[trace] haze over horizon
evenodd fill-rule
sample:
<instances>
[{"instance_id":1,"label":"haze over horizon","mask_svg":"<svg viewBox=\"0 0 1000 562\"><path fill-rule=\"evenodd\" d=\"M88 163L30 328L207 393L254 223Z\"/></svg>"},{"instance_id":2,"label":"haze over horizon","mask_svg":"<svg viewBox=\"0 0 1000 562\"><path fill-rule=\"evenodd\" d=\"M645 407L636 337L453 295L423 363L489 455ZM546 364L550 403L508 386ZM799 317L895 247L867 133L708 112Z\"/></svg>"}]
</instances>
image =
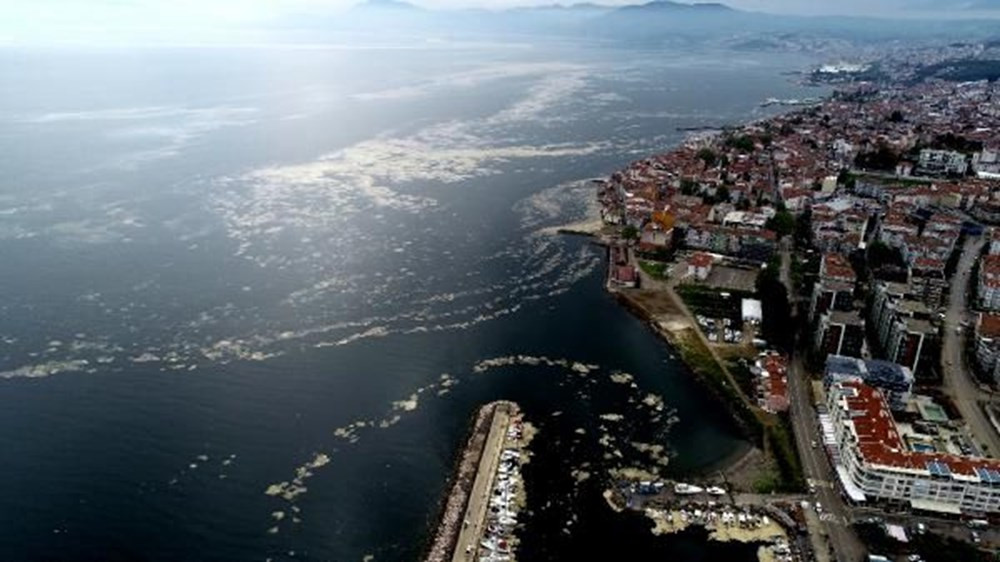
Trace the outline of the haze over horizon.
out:
<instances>
[{"instance_id":1,"label":"haze over horizon","mask_svg":"<svg viewBox=\"0 0 1000 562\"><path fill-rule=\"evenodd\" d=\"M258 41L265 36L262 32L296 18L300 21L310 18L336 18L362 2L354 0L180 0L172 2L157 0L39 0L28 3L17 0L0 0L0 44L63 42L71 43L89 38L128 41L142 36L197 41L207 38L219 38L226 34L225 41ZM737 10L783 15L812 16L865 16L903 18L968 18L1000 15L1000 0L822 0L806 2L795 0L731 0L721 3ZM558 3L545 0L413 0L412 5L432 10L488 9L501 10L519 7L549 6ZM594 4L615 7L644 3L625 0L603 0ZM557 2L569 6L575 2Z\"/></svg>"}]
</instances>

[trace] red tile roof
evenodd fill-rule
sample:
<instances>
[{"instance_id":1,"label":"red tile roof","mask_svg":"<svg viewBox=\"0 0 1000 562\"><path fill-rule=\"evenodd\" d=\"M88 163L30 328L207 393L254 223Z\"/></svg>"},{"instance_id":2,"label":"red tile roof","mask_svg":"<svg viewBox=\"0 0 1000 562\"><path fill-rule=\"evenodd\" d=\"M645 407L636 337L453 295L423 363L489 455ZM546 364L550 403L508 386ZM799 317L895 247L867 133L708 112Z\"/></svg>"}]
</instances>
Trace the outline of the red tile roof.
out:
<instances>
[{"instance_id":1,"label":"red tile roof","mask_svg":"<svg viewBox=\"0 0 1000 562\"><path fill-rule=\"evenodd\" d=\"M992 470L1000 470L1000 460L967 457L938 453L920 453L911 451L907 448L898 432L887 403L881 392L859 381L840 382L841 386L856 389L856 396L847 396L845 400L848 408L852 413L850 420L853 424L858 440L857 448L864 461L869 464L895 468L915 469L925 471L929 462L936 461L946 464L951 473L971 477L977 477L975 468L986 468Z\"/></svg>"}]
</instances>

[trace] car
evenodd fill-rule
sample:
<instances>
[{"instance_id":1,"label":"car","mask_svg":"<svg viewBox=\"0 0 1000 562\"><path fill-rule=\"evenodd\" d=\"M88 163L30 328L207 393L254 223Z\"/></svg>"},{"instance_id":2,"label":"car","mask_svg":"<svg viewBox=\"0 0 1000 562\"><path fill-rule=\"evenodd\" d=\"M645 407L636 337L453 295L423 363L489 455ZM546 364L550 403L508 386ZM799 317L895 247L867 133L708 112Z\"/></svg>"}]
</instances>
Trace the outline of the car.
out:
<instances>
[{"instance_id":1,"label":"car","mask_svg":"<svg viewBox=\"0 0 1000 562\"><path fill-rule=\"evenodd\" d=\"M972 531L971 534L972 541L977 544L981 542L981 538L979 532L977 531Z\"/></svg>"},{"instance_id":2,"label":"car","mask_svg":"<svg viewBox=\"0 0 1000 562\"><path fill-rule=\"evenodd\" d=\"M816 448L817 446L817 442L814 440L812 440L810 444L812 448Z\"/></svg>"},{"instance_id":3,"label":"car","mask_svg":"<svg viewBox=\"0 0 1000 562\"><path fill-rule=\"evenodd\" d=\"M916 528L918 534L924 534L926 531L926 526L925 524L921 522L922 523L918 523Z\"/></svg>"}]
</instances>

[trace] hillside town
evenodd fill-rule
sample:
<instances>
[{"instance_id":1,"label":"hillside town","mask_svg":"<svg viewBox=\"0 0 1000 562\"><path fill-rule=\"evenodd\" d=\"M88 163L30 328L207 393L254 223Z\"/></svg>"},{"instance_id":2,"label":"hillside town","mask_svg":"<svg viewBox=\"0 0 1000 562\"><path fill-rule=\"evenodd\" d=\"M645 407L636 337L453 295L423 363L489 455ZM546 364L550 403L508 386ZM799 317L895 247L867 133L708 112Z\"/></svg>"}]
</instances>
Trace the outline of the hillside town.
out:
<instances>
[{"instance_id":1,"label":"hillside town","mask_svg":"<svg viewBox=\"0 0 1000 562\"><path fill-rule=\"evenodd\" d=\"M819 104L709 136L693 136L675 150L636 161L597 186L610 252L608 287L624 299L638 302L657 330L676 333L677 317L685 315L721 374L714 383L720 396L735 384L741 396L731 403L764 449L774 452L778 491L808 490L816 511L825 514L817 533L830 549L816 548L817 559L856 560L905 553L913 537L931 531L977 552L1000 545L989 524L1000 522L1000 401L994 397L1000 382L1000 82L920 81L851 82ZM869 533L872 525L899 539L896 552L877 552ZM785 461L777 427L795 434ZM656 294L669 296L677 305L656 308ZM909 560L921 559L919 551L912 548ZM863 73L867 65L846 69Z\"/></svg>"}]
</instances>

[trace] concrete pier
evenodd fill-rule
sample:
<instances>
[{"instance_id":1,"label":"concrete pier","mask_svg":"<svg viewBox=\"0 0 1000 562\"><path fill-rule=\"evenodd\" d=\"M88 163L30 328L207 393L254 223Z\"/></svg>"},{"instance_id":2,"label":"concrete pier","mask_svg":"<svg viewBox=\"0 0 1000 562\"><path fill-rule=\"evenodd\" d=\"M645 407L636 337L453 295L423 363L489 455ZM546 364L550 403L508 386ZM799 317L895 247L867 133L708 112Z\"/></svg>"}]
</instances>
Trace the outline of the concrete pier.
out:
<instances>
[{"instance_id":1,"label":"concrete pier","mask_svg":"<svg viewBox=\"0 0 1000 562\"><path fill-rule=\"evenodd\" d=\"M519 412L517 405L511 402L499 401L484 405L477 413L468 442L460 455L452 487L445 501L440 523L433 542L425 560L429 562L470 561L477 559L480 542L487 524L487 514L490 498L511 418Z\"/></svg>"}]
</instances>

